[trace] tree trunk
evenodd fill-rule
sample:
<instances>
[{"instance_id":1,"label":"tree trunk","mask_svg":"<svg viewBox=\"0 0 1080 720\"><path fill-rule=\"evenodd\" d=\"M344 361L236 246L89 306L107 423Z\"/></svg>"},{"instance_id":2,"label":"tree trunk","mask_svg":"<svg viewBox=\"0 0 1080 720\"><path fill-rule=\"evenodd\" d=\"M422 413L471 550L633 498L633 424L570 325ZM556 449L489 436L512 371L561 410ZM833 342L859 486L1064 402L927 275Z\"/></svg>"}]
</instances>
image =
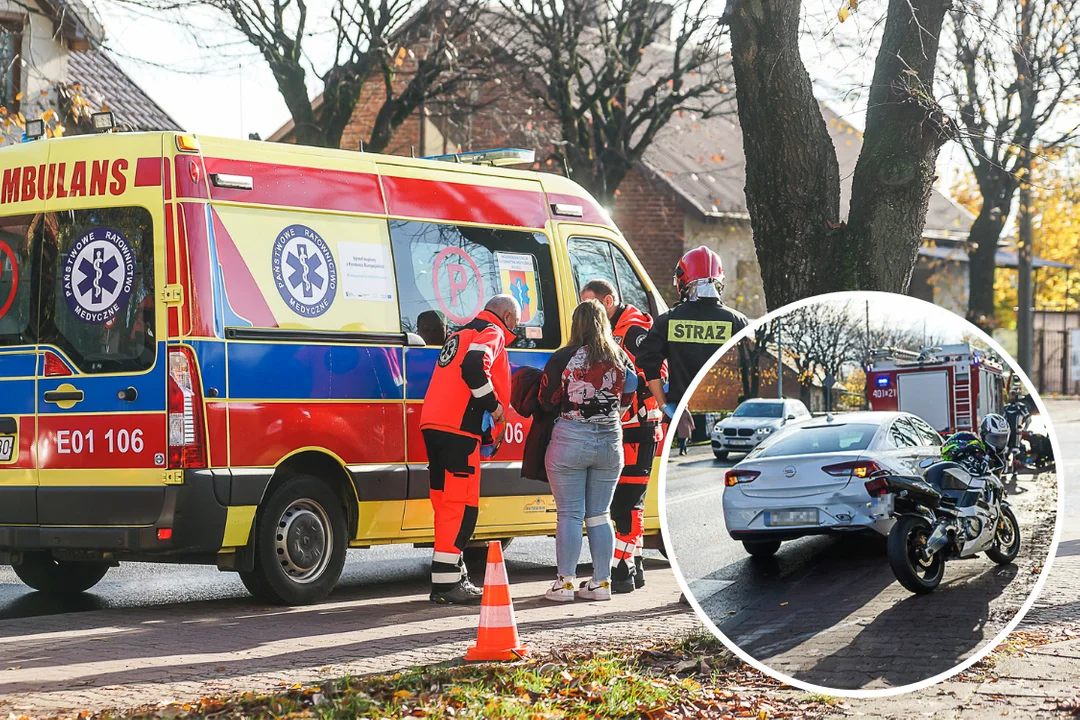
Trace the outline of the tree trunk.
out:
<instances>
[{"instance_id":1,"label":"tree trunk","mask_svg":"<svg viewBox=\"0 0 1080 720\"><path fill-rule=\"evenodd\" d=\"M839 225L840 178L836 154L809 76L799 54L800 0L734 0L729 6L733 64L746 163L746 198L769 309L818 293L828 286L832 265L829 249Z\"/></svg>"},{"instance_id":2,"label":"tree trunk","mask_svg":"<svg viewBox=\"0 0 1080 720\"><path fill-rule=\"evenodd\" d=\"M831 291L865 289L904 292L907 288L920 242L939 148L948 136L947 120L930 94L943 18L950 6L949 0L891 0L875 71L862 153L855 172L849 226L839 223L840 180L835 150L799 51L800 0L734 0L729 7L733 62L746 161L746 198L769 309L809 296Z\"/></svg>"},{"instance_id":3,"label":"tree trunk","mask_svg":"<svg viewBox=\"0 0 1080 720\"><path fill-rule=\"evenodd\" d=\"M996 252L999 239L1008 216L1013 190L1009 190L1007 196L1000 192L992 193L983 188L984 203L969 232L969 298L967 319L984 330L989 331L994 327L994 286L996 266ZM1003 206L998 203L1002 199L1006 202Z\"/></svg>"},{"instance_id":4,"label":"tree trunk","mask_svg":"<svg viewBox=\"0 0 1080 720\"><path fill-rule=\"evenodd\" d=\"M943 19L951 6L950 0L891 0L869 95L865 137L854 175L848 226L838 248L839 282L843 289L868 289L904 293L908 287L921 243L939 149L954 132L953 123L933 99L934 74Z\"/></svg>"}]
</instances>

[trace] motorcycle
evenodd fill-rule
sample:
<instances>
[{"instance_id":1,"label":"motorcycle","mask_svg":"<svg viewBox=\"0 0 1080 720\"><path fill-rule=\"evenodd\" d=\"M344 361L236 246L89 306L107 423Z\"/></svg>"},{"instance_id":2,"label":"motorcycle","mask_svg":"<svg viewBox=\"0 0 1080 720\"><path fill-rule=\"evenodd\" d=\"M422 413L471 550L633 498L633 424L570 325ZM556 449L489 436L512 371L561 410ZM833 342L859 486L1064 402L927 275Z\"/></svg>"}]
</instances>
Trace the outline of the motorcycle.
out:
<instances>
[{"instance_id":1,"label":"motorcycle","mask_svg":"<svg viewBox=\"0 0 1080 720\"><path fill-rule=\"evenodd\" d=\"M1003 565L1012 562L1020 551L1020 533L1016 518L1007 500L1004 485L990 470L987 461L969 469L956 462L926 460L921 466L926 470L923 477L894 475L884 471L874 472L864 484L871 497L870 514L879 519L892 518L896 520L888 536L887 551L890 565L898 581L907 589L916 594L929 594L941 583L947 561L970 558L983 551L995 563Z\"/></svg>"}]
</instances>

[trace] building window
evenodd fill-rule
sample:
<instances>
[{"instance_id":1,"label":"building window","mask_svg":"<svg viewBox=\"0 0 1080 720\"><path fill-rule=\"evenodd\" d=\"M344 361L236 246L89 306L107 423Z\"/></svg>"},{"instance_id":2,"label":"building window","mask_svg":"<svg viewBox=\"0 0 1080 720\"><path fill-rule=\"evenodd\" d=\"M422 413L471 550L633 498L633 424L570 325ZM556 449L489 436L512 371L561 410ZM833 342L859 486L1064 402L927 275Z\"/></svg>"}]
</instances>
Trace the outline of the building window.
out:
<instances>
[{"instance_id":1,"label":"building window","mask_svg":"<svg viewBox=\"0 0 1080 720\"><path fill-rule=\"evenodd\" d=\"M0 21L0 103L13 113L18 111L19 102L17 98L21 90L21 64L20 59L22 39L22 25L20 21Z\"/></svg>"}]
</instances>

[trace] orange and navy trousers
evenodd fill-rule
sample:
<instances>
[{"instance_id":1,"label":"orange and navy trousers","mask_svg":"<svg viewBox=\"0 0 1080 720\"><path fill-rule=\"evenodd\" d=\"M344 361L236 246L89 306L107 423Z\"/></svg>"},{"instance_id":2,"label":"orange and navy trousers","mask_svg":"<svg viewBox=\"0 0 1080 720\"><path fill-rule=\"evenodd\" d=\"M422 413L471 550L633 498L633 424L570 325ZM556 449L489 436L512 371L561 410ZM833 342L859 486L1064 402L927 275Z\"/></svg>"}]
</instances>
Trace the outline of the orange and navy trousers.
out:
<instances>
[{"instance_id":1,"label":"orange and navy trousers","mask_svg":"<svg viewBox=\"0 0 1080 720\"><path fill-rule=\"evenodd\" d=\"M615 553L612 562L614 568L624 561L629 566L633 567L635 554L640 556L643 539L643 514L648 485L653 463L660 440L658 423L643 423L633 427L623 427L624 466L611 505L611 515L616 531Z\"/></svg>"},{"instance_id":2,"label":"orange and navy trousers","mask_svg":"<svg viewBox=\"0 0 1080 720\"><path fill-rule=\"evenodd\" d=\"M431 582L434 590L448 590L460 581L463 575L462 553L469 542L477 524L480 489L480 438L473 435L423 428L422 432L429 460L430 498L434 514L434 549L431 568Z\"/></svg>"}]
</instances>

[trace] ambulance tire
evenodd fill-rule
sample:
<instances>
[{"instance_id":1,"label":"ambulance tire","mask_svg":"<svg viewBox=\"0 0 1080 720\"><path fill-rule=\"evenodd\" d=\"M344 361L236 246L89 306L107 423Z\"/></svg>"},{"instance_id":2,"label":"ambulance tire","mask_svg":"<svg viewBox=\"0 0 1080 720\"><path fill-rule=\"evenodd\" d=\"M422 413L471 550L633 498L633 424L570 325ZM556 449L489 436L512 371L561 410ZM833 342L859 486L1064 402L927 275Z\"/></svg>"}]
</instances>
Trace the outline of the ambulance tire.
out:
<instances>
[{"instance_id":1,"label":"ambulance tire","mask_svg":"<svg viewBox=\"0 0 1080 720\"><path fill-rule=\"evenodd\" d=\"M79 562L56 560L49 551L23 553L22 563L13 566L14 572L24 583L35 590L45 593L61 595L82 593L96 585L104 576L110 567L109 563L101 562Z\"/></svg>"},{"instance_id":2,"label":"ambulance tire","mask_svg":"<svg viewBox=\"0 0 1080 720\"><path fill-rule=\"evenodd\" d=\"M326 483L311 475L295 474L284 481L271 495L257 515L254 534L254 571L239 573L243 584L255 597L270 603L286 605L307 605L323 601L338 583L345 560L348 544L346 513L341 501ZM313 544L320 550L316 553L308 552ZM293 558L290 551L298 553Z\"/></svg>"}]
</instances>

